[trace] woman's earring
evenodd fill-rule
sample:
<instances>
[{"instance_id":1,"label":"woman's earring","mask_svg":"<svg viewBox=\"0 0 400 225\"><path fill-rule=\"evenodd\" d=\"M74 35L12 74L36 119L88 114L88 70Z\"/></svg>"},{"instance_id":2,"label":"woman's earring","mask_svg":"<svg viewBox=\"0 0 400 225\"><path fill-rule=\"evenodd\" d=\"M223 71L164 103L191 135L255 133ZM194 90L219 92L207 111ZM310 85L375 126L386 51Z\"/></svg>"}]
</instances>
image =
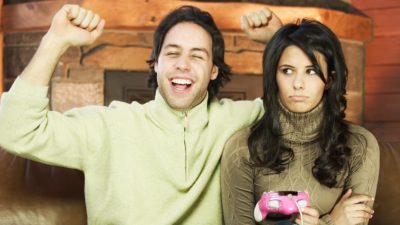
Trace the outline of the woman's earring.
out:
<instances>
[{"instance_id":1,"label":"woman's earring","mask_svg":"<svg viewBox=\"0 0 400 225\"><path fill-rule=\"evenodd\" d=\"M328 75L328 80L326 84L325 83L325 88L323 89L327 90L330 89L333 83L334 77L335 79L336 71L331 71L331 73L329 77Z\"/></svg>"}]
</instances>

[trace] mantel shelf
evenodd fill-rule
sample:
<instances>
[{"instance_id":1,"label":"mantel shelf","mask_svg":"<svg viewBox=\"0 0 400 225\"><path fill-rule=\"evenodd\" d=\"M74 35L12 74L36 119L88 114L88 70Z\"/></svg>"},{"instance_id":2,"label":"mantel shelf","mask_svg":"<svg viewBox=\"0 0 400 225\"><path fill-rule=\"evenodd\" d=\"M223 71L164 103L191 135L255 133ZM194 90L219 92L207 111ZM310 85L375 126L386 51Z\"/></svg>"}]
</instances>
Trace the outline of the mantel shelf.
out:
<instances>
[{"instance_id":1,"label":"mantel shelf","mask_svg":"<svg viewBox=\"0 0 400 225\"><path fill-rule=\"evenodd\" d=\"M245 13L258 10L265 5L257 3L213 3L182 1L163 1L139 0L133 1L119 0L109 1L87 0L74 0L70 1L52 0L9 5L5 5L2 12L3 28L4 32L22 32L40 30L45 30L49 27L52 16L63 4L78 4L100 14L106 21L106 29L120 29L129 30L146 29L151 30L155 28L159 22L169 11L182 5L192 5L197 6L211 13L215 19L218 26L224 31L239 31L240 27L239 16ZM282 19L284 23L296 21L299 18L313 18L320 21L330 27L340 38L365 42L372 40L372 22L370 18L327 9L308 7L267 6L272 10Z\"/></svg>"}]
</instances>

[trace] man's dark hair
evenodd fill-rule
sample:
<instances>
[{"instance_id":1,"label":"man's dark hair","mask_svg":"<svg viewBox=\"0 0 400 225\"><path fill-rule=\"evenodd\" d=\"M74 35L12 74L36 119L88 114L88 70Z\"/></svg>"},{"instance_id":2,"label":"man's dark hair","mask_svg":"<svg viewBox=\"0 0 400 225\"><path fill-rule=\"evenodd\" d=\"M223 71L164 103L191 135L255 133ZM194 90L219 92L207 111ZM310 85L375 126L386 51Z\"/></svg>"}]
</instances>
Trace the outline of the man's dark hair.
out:
<instances>
[{"instance_id":1,"label":"man's dark hair","mask_svg":"<svg viewBox=\"0 0 400 225\"><path fill-rule=\"evenodd\" d=\"M209 13L192 6L182 6L168 14L160 23L155 32L153 38L153 49L150 58L147 62L150 68L148 83L148 86L156 90L158 86L157 81L157 75L154 69L154 66L158 59L167 32L174 26L179 23L188 22L196 24L200 26L209 33L212 39L212 53L213 57L212 61L214 65L218 67L218 75L215 80L211 80L208 86L208 95L210 101L218 92L220 87L222 87L226 82L230 80L230 67L224 62L224 55L225 49L223 36L217 27L212 17Z\"/></svg>"}]
</instances>

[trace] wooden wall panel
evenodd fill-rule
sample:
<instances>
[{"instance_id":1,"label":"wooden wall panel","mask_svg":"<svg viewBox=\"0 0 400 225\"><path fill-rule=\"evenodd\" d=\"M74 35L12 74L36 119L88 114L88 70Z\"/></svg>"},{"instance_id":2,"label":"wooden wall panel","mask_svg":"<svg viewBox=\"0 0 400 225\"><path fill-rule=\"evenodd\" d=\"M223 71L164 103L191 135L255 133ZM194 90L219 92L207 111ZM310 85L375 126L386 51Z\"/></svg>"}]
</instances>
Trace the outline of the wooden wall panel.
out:
<instances>
[{"instance_id":1,"label":"wooden wall panel","mask_svg":"<svg viewBox=\"0 0 400 225\"><path fill-rule=\"evenodd\" d=\"M351 0L351 3L356 6L356 8L360 9L363 11L370 9L387 8L396 7L400 7L400 1L398 0Z\"/></svg>"},{"instance_id":2,"label":"wooden wall panel","mask_svg":"<svg viewBox=\"0 0 400 225\"><path fill-rule=\"evenodd\" d=\"M399 78L400 74L400 65L380 65L376 66L366 66L365 85L365 94L379 94L400 93L400 82Z\"/></svg>"},{"instance_id":3,"label":"wooden wall panel","mask_svg":"<svg viewBox=\"0 0 400 225\"><path fill-rule=\"evenodd\" d=\"M400 98L400 93L398 94L366 94L367 101L365 107L366 112L365 121L368 122L400 122L400 106L399 102Z\"/></svg>"},{"instance_id":4,"label":"wooden wall panel","mask_svg":"<svg viewBox=\"0 0 400 225\"><path fill-rule=\"evenodd\" d=\"M367 46L366 55L366 66L387 65L395 65L400 64L400 35L397 36L383 37L375 37L373 42L372 42ZM400 23L399 26L400 28Z\"/></svg>"},{"instance_id":5,"label":"wooden wall panel","mask_svg":"<svg viewBox=\"0 0 400 225\"><path fill-rule=\"evenodd\" d=\"M367 45L366 56L365 83L365 126L377 136L378 140L385 141L400 141L400 45L400 0L351 0L352 4L357 8L362 10L365 14L370 16L374 22L374 38L372 42Z\"/></svg>"},{"instance_id":6,"label":"wooden wall panel","mask_svg":"<svg viewBox=\"0 0 400 225\"><path fill-rule=\"evenodd\" d=\"M374 18L374 31L375 37L388 36L396 36L400 35L400 28L399 24L400 20L400 1L397 2L399 2L399 6L393 8L375 9L365 10L364 12L369 16L373 18Z\"/></svg>"},{"instance_id":7,"label":"wooden wall panel","mask_svg":"<svg viewBox=\"0 0 400 225\"><path fill-rule=\"evenodd\" d=\"M385 79L390 77L391 78L395 77L400 75L400 62L399 64L389 65L377 65L373 66L369 65L366 66L366 74L365 72L366 79L382 78Z\"/></svg>"},{"instance_id":8,"label":"wooden wall panel","mask_svg":"<svg viewBox=\"0 0 400 225\"><path fill-rule=\"evenodd\" d=\"M4 90L4 73L3 60L4 62L3 54L4 50L3 45L3 36L4 36L2 31L0 29L0 95Z\"/></svg>"},{"instance_id":9,"label":"wooden wall panel","mask_svg":"<svg viewBox=\"0 0 400 225\"><path fill-rule=\"evenodd\" d=\"M4 81L3 58L3 36L4 38L3 31L3 20L2 18L3 0L0 0L0 94L3 92L4 88Z\"/></svg>"}]
</instances>

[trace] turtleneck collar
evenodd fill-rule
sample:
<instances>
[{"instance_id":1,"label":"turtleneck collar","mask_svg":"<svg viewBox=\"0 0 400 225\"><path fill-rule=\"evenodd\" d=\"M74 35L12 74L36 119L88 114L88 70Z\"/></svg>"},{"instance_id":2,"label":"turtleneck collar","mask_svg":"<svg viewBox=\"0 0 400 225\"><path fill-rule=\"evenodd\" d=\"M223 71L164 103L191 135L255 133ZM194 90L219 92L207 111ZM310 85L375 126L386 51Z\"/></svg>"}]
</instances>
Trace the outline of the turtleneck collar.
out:
<instances>
[{"instance_id":1,"label":"turtleneck collar","mask_svg":"<svg viewBox=\"0 0 400 225\"><path fill-rule=\"evenodd\" d=\"M322 123L323 119L323 101L320 102L315 108L308 112L302 113L297 113L289 111L279 100L279 121L281 125L282 135L284 143L291 144L304 144L316 141L319 136L320 127Z\"/></svg>"},{"instance_id":2,"label":"turtleneck collar","mask_svg":"<svg viewBox=\"0 0 400 225\"><path fill-rule=\"evenodd\" d=\"M201 128L207 125L208 121L208 103L207 101L208 97L208 93L201 103L191 109L187 111L179 111L174 109L170 107L161 94L158 89L157 89L154 101L151 101L148 108L151 119L159 126L165 129L176 131L182 131L184 127L187 130L191 130Z\"/></svg>"}]
</instances>

